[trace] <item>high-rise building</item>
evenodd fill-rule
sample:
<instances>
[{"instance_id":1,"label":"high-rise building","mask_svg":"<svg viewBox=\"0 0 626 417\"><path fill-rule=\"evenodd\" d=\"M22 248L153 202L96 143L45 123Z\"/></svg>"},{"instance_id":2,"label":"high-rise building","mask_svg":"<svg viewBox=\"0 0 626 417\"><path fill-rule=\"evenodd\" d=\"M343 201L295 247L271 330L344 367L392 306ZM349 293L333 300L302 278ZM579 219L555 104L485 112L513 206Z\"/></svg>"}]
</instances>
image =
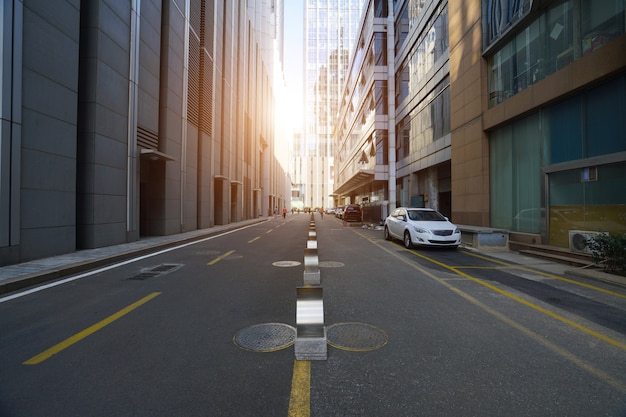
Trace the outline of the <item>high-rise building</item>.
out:
<instances>
[{"instance_id":1,"label":"high-rise building","mask_svg":"<svg viewBox=\"0 0 626 417\"><path fill-rule=\"evenodd\" d=\"M491 227L509 231L509 242L543 244L576 250L577 241L600 232L619 234L626 233L626 123L626 0L596 2L591 0L468 0L452 2L444 0L368 0L340 100L340 108L336 125L337 199L348 199L364 205L364 221L379 222L395 205L437 208L459 225Z\"/></svg>"},{"instance_id":2,"label":"high-rise building","mask_svg":"<svg viewBox=\"0 0 626 417\"><path fill-rule=\"evenodd\" d=\"M354 45L360 22L363 0L306 0L305 9L304 35L305 53L304 57L305 65L304 131L303 136L306 167L303 195L304 205L310 207L328 207L334 204L332 195L334 186L333 130L341 96L340 92L345 81L348 64Z\"/></svg>"},{"instance_id":3,"label":"high-rise building","mask_svg":"<svg viewBox=\"0 0 626 417\"><path fill-rule=\"evenodd\" d=\"M275 92L273 71L279 70L282 23L282 1L147 0L113 1L108 0L36 2L6 0L0 3L0 99L0 265L138 240L142 236L174 234L271 214L273 207L288 205L291 188L284 169L275 157Z\"/></svg>"}]
</instances>

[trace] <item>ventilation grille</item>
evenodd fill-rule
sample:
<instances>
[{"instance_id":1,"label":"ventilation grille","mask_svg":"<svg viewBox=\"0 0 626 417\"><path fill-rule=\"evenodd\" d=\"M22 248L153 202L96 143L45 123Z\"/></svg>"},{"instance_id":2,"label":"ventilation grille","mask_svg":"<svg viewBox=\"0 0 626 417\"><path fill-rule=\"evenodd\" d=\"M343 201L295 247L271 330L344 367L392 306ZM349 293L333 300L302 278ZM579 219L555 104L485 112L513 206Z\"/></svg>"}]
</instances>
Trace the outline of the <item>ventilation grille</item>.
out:
<instances>
[{"instance_id":1,"label":"ventilation grille","mask_svg":"<svg viewBox=\"0 0 626 417\"><path fill-rule=\"evenodd\" d=\"M158 134L150 131L138 125L137 130L137 143L139 147L150 149L158 150L158 146L159 142L158 138Z\"/></svg>"},{"instance_id":2,"label":"ventilation grille","mask_svg":"<svg viewBox=\"0 0 626 417\"><path fill-rule=\"evenodd\" d=\"M200 39L192 32L189 33L189 51L188 90L187 113L187 117L190 122L198 127L199 117L200 90Z\"/></svg>"}]
</instances>

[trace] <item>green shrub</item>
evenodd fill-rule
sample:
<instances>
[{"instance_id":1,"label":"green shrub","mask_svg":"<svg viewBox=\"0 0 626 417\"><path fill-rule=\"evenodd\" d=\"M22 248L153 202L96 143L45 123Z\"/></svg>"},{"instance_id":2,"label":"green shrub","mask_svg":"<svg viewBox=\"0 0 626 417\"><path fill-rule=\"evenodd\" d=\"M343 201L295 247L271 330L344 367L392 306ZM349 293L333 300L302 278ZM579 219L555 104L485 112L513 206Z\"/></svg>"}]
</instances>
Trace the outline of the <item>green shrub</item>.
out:
<instances>
[{"instance_id":1,"label":"green shrub","mask_svg":"<svg viewBox=\"0 0 626 417\"><path fill-rule=\"evenodd\" d=\"M600 234L592 238L587 239L586 243L593 256L594 262L601 264L606 272L613 273L618 273L622 274L626 272L626 234L618 235Z\"/></svg>"}]
</instances>

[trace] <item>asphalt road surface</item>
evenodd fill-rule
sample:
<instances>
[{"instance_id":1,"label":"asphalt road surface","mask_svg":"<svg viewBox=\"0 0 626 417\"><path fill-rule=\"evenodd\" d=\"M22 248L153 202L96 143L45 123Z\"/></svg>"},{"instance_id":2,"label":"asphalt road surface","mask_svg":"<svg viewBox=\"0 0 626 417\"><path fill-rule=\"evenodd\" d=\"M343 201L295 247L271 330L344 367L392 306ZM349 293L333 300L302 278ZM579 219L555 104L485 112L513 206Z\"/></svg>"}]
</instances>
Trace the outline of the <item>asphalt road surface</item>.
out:
<instances>
[{"instance_id":1,"label":"asphalt road surface","mask_svg":"<svg viewBox=\"0 0 626 417\"><path fill-rule=\"evenodd\" d=\"M467 250L405 249L398 241L384 241L382 230L345 226L332 216L314 217L328 347L326 360L299 361L295 359L296 289L303 285L303 259L312 218L307 214L291 214L173 249L141 257L41 291L10 299L0 298L0 417L72 416L393 416L498 416L626 416L626 289L618 287L535 270Z\"/></svg>"}]
</instances>

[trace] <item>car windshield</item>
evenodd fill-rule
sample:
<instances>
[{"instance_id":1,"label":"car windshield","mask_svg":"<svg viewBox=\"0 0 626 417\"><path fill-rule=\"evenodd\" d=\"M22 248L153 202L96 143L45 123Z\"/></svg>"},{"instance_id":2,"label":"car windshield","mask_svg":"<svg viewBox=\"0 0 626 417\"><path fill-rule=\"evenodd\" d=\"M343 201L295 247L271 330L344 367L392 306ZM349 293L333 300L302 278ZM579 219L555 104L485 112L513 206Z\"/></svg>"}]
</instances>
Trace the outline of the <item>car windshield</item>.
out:
<instances>
[{"instance_id":1,"label":"car windshield","mask_svg":"<svg viewBox=\"0 0 626 417\"><path fill-rule=\"evenodd\" d=\"M407 210L408 215L409 219L416 221L446 221L445 217L444 217L439 213L435 211L415 210Z\"/></svg>"}]
</instances>

